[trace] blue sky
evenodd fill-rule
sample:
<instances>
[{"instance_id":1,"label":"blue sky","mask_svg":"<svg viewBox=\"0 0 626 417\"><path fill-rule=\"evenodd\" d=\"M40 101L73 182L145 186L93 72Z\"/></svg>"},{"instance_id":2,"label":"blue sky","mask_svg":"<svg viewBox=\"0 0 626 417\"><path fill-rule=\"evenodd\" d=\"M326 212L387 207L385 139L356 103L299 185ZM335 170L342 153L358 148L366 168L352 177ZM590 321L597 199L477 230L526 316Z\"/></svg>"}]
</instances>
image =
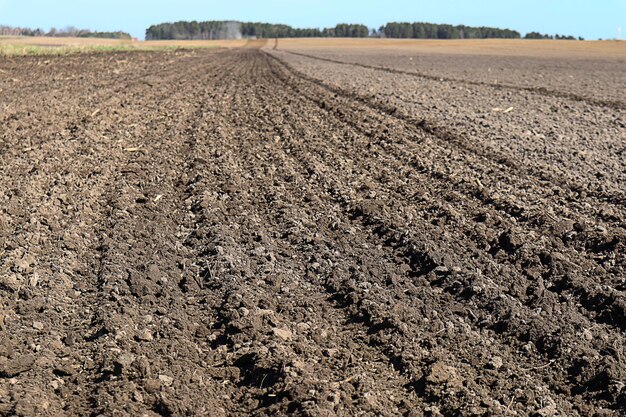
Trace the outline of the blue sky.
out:
<instances>
[{"instance_id":1,"label":"blue sky","mask_svg":"<svg viewBox=\"0 0 626 417\"><path fill-rule=\"evenodd\" d=\"M613 38L619 25L626 33L626 0L430 0L426 1L414 0L271 0L261 1L245 0L215 1L183 0L168 1L120 0L92 1L60 0L0 0L0 24L43 28L72 26L97 30L124 30L139 38L143 38L145 30L150 24L180 20L221 20L226 19L283 23L301 27L328 27L342 22L363 23L371 27L377 27L389 21L422 21L441 23L493 26L514 29L524 33L534 31L582 36L588 39Z\"/></svg>"}]
</instances>

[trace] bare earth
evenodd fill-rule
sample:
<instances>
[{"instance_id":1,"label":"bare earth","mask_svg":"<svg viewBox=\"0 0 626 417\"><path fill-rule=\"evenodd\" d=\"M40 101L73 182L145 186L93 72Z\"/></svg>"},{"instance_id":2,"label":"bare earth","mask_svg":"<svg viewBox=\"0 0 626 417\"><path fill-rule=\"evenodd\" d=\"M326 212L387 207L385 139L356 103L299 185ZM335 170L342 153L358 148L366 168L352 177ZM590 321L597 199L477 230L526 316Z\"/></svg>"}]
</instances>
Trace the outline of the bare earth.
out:
<instances>
[{"instance_id":1,"label":"bare earth","mask_svg":"<svg viewBox=\"0 0 626 417\"><path fill-rule=\"evenodd\" d=\"M64 57L22 57L0 62L0 391L0 415L128 415L137 416L222 415L591 416L618 416L626 414L626 141L624 57L619 47L568 57L526 47L530 53L476 53L474 49L431 52L418 48L263 41L232 49L72 55Z\"/></svg>"}]
</instances>

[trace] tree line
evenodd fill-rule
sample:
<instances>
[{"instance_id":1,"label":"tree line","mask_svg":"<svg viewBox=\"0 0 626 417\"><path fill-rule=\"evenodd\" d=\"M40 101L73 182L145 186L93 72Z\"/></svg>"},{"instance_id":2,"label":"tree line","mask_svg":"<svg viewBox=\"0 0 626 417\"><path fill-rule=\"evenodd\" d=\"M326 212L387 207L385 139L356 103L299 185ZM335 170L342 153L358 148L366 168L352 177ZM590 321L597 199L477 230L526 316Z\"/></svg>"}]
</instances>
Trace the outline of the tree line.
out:
<instances>
[{"instance_id":1,"label":"tree line","mask_svg":"<svg viewBox=\"0 0 626 417\"><path fill-rule=\"evenodd\" d=\"M78 29L71 26L63 29L51 28L50 30L46 31L40 28L35 29L18 27L13 27L4 25L0 25L0 36L23 36L34 37L38 36L59 37L71 37L94 38L130 39L132 38L128 33L121 31L113 31L109 32L101 31L93 31L86 29Z\"/></svg>"},{"instance_id":2,"label":"tree line","mask_svg":"<svg viewBox=\"0 0 626 417\"><path fill-rule=\"evenodd\" d=\"M538 32L530 32L525 35L524 39L545 39L568 40L584 40L584 38L582 37L575 38L574 36L570 36L560 35L558 34L554 35L542 34Z\"/></svg>"},{"instance_id":3,"label":"tree line","mask_svg":"<svg viewBox=\"0 0 626 417\"><path fill-rule=\"evenodd\" d=\"M286 25L262 23L254 22L256 23L241 23L241 31L242 37L273 38L282 38L291 37L295 38L316 37L368 37L370 32L367 26L360 24L338 24L334 27L321 29L315 28L296 28Z\"/></svg>"},{"instance_id":4,"label":"tree line","mask_svg":"<svg viewBox=\"0 0 626 417\"><path fill-rule=\"evenodd\" d=\"M403 22L392 22L372 30L361 24L339 24L331 28L295 28L288 25L256 22L221 21L180 21L172 23L166 23L150 26L146 31L146 40L202 40L252 38L283 38L328 37L345 37L354 38L375 37L417 39L458 39L521 38L520 33L514 30L489 27L474 27L462 25L435 24L420 22L411 23ZM131 35L123 31L92 31L88 29L80 29L70 26L63 29L52 28L49 30L15 27L0 25L0 36L38 36L131 39ZM574 36L540 34L538 31L525 34L524 39L541 39L576 40ZM581 36L578 40L585 40Z\"/></svg>"},{"instance_id":5,"label":"tree line","mask_svg":"<svg viewBox=\"0 0 626 417\"><path fill-rule=\"evenodd\" d=\"M359 24L339 24L332 28L321 29L317 28L295 28L288 25L257 22L220 21L207 21L203 22L191 21L180 21L172 23L164 23L150 26L146 31L146 40L204 40L246 38L281 38L328 37L366 37L370 35L370 31L367 26Z\"/></svg>"},{"instance_id":6,"label":"tree line","mask_svg":"<svg viewBox=\"0 0 626 417\"><path fill-rule=\"evenodd\" d=\"M520 33L514 30L489 27L473 27L462 25L436 24L421 22L407 23L409 22L392 22L380 27L376 35L383 37L390 38L425 39L476 39L499 38L520 38Z\"/></svg>"},{"instance_id":7,"label":"tree line","mask_svg":"<svg viewBox=\"0 0 626 417\"><path fill-rule=\"evenodd\" d=\"M522 37L518 31L485 26L477 27L461 25L437 24L421 22L391 22L371 31L367 26L360 24L339 24L334 27L322 29L316 28L296 28L283 24L275 24L256 22L222 21L180 21L171 23L163 23L151 26L146 31L146 40L203 40L249 38L278 38L333 37L374 37L420 39L482 39L495 38L518 39ZM536 32L531 32L524 37L528 39L575 39L570 36L557 36L542 35Z\"/></svg>"}]
</instances>

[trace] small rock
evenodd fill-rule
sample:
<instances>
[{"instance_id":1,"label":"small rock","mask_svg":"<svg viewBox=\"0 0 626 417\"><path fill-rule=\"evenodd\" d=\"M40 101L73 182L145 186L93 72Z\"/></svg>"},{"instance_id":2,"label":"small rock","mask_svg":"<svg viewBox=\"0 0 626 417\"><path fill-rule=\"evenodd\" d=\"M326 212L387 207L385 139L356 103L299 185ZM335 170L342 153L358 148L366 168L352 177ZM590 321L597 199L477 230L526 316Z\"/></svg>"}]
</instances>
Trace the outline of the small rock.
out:
<instances>
[{"instance_id":1,"label":"small rock","mask_svg":"<svg viewBox=\"0 0 626 417\"><path fill-rule=\"evenodd\" d=\"M275 335L281 339L286 341L291 340L293 334L292 333L289 329L285 328L273 328L272 330L274 334Z\"/></svg>"},{"instance_id":2,"label":"small rock","mask_svg":"<svg viewBox=\"0 0 626 417\"><path fill-rule=\"evenodd\" d=\"M33 273L30 278L29 281L29 285L32 287L36 287L39 281L39 276L37 273Z\"/></svg>"},{"instance_id":3,"label":"small rock","mask_svg":"<svg viewBox=\"0 0 626 417\"><path fill-rule=\"evenodd\" d=\"M162 276L162 274L159 268L155 265L149 265L147 269L147 275L150 280L154 282L158 282Z\"/></svg>"},{"instance_id":4,"label":"small rock","mask_svg":"<svg viewBox=\"0 0 626 417\"><path fill-rule=\"evenodd\" d=\"M371 407L375 409L381 408L377 398L376 393L369 391L371 392L366 392L363 396L365 400L366 403Z\"/></svg>"},{"instance_id":5,"label":"small rock","mask_svg":"<svg viewBox=\"0 0 626 417\"><path fill-rule=\"evenodd\" d=\"M323 351L324 355L331 358L336 357L339 352L339 350L334 348L330 348Z\"/></svg>"},{"instance_id":6,"label":"small rock","mask_svg":"<svg viewBox=\"0 0 626 417\"><path fill-rule=\"evenodd\" d=\"M12 341L8 338L3 336L4 337L0 337L0 357L4 356L5 357L12 357L13 355L14 349L14 345Z\"/></svg>"},{"instance_id":7,"label":"small rock","mask_svg":"<svg viewBox=\"0 0 626 417\"><path fill-rule=\"evenodd\" d=\"M271 316L275 314L273 310L265 309L257 309L255 313L258 316L264 317L265 316Z\"/></svg>"},{"instance_id":8,"label":"small rock","mask_svg":"<svg viewBox=\"0 0 626 417\"><path fill-rule=\"evenodd\" d=\"M296 328L299 333L304 333L308 331L309 331L311 326L309 324L302 322L301 322L296 325Z\"/></svg>"},{"instance_id":9,"label":"small rock","mask_svg":"<svg viewBox=\"0 0 626 417\"><path fill-rule=\"evenodd\" d=\"M149 378L153 375L152 372L151 368L150 363L146 357L137 357L133 363L133 367L137 370L140 376L145 379L145 378Z\"/></svg>"},{"instance_id":10,"label":"small rock","mask_svg":"<svg viewBox=\"0 0 626 417\"><path fill-rule=\"evenodd\" d=\"M44 329L44 324L42 322L36 321L34 322L33 323L33 328L40 331Z\"/></svg>"},{"instance_id":11,"label":"small rock","mask_svg":"<svg viewBox=\"0 0 626 417\"><path fill-rule=\"evenodd\" d=\"M0 276L0 288L14 292L19 291L20 287L20 281L17 275L13 274L9 274L5 275Z\"/></svg>"},{"instance_id":12,"label":"small rock","mask_svg":"<svg viewBox=\"0 0 626 417\"><path fill-rule=\"evenodd\" d=\"M28 272L30 269L30 263L28 259L24 258L16 261L15 262L15 269L16 269L21 272Z\"/></svg>"},{"instance_id":13,"label":"small rock","mask_svg":"<svg viewBox=\"0 0 626 417\"><path fill-rule=\"evenodd\" d=\"M524 244L524 240L523 236L519 233L513 230L509 230L509 231L502 233L499 238L499 243L502 248L507 252L512 253L516 251Z\"/></svg>"},{"instance_id":14,"label":"small rock","mask_svg":"<svg viewBox=\"0 0 626 417\"><path fill-rule=\"evenodd\" d=\"M460 383L460 380L456 369L441 362L437 362L432 366L430 374L427 376L426 381L432 384L436 385L447 384L452 385L456 385Z\"/></svg>"},{"instance_id":15,"label":"small rock","mask_svg":"<svg viewBox=\"0 0 626 417\"><path fill-rule=\"evenodd\" d=\"M135 355L131 353L126 353L122 354L118 357L116 362L123 368L127 368L131 366L135 360Z\"/></svg>"},{"instance_id":16,"label":"small rock","mask_svg":"<svg viewBox=\"0 0 626 417\"><path fill-rule=\"evenodd\" d=\"M556 415L558 411L555 405L553 403L542 408L537 411L537 415L541 417L552 417Z\"/></svg>"},{"instance_id":17,"label":"small rock","mask_svg":"<svg viewBox=\"0 0 626 417\"><path fill-rule=\"evenodd\" d=\"M154 338L152 333L149 329L145 329L137 333L137 339L141 340L142 341L150 341L154 340Z\"/></svg>"},{"instance_id":18,"label":"small rock","mask_svg":"<svg viewBox=\"0 0 626 417\"><path fill-rule=\"evenodd\" d=\"M298 358L294 358L291 363L292 366L296 369L301 370L301 371L306 369L307 368L306 364L302 359Z\"/></svg>"},{"instance_id":19,"label":"small rock","mask_svg":"<svg viewBox=\"0 0 626 417\"><path fill-rule=\"evenodd\" d=\"M434 270L434 272L441 274L445 274L449 272L449 268L443 265L439 265L441 266L437 266Z\"/></svg>"},{"instance_id":20,"label":"small rock","mask_svg":"<svg viewBox=\"0 0 626 417\"><path fill-rule=\"evenodd\" d=\"M138 391L135 391L133 394L134 400L140 403L143 403L144 399L142 393Z\"/></svg>"},{"instance_id":21,"label":"small rock","mask_svg":"<svg viewBox=\"0 0 626 417\"><path fill-rule=\"evenodd\" d=\"M428 407L424 408L424 415L430 417L443 417L443 415L438 407L433 405Z\"/></svg>"},{"instance_id":22,"label":"small rock","mask_svg":"<svg viewBox=\"0 0 626 417\"><path fill-rule=\"evenodd\" d=\"M134 271L129 271L128 280L129 287L132 294L138 297L142 297L154 294L157 288L156 284L149 279L144 278L143 276L138 273Z\"/></svg>"},{"instance_id":23,"label":"small rock","mask_svg":"<svg viewBox=\"0 0 626 417\"><path fill-rule=\"evenodd\" d=\"M53 371L54 374L58 376L69 376L74 375L75 371L70 364L66 363L63 363L56 365Z\"/></svg>"},{"instance_id":24,"label":"small rock","mask_svg":"<svg viewBox=\"0 0 626 417\"><path fill-rule=\"evenodd\" d=\"M34 365L35 359L33 355L22 355L16 358L9 359L6 357L0 357L0 377L7 378L11 378L16 376L31 369Z\"/></svg>"},{"instance_id":25,"label":"small rock","mask_svg":"<svg viewBox=\"0 0 626 417\"><path fill-rule=\"evenodd\" d=\"M59 336L55 337L50 343L50 347L55 350L58 351L62 350L63 348L63 344Z\"/></svg>"},{"instance_id":26,"label":"small rock","mask_svg":"<svg viewBox=\"0 0 626 417\"><path fill-rule=\"evenodd\" d=\"M76 336L73 334L69 334L62 339L66 346L67 345L69 347L73 346L75 344L76 340Z\"/></svg>"},{"instance_id":27,"label":"small rock","mask_svg":"<svg viewBox=\"0 0 626 417\"><path fill-rule=\"evenodd\" d=\"M501 368L503 366L503 362L502 358L498 356L493 356L495 357L492 357L488 364L489 368L497 370Z\"/></svg>"},{"instance_id":28,"label":"small rock","mask_svg":"<svg viewBox=\"0 0 626 417\"><path fill-rule=\"evenodd\" d=\"M145 390L149 393L153 393L159 390L161 386L161 381L156 379L147 379L144 384L144 386Z\"/></svg>"},{"instance_id":29,"label":"small rock","mask_svg":"<svg viewBox=\"0 0 626 417\"><path fill-rule=\"evenodd\" d=\"M174 378L170 377L171 376L161 374L161 375L158 376L159 381L160 381L166 386L170 386L173 384L174 380Z\"/></svg>"}]
</instances>

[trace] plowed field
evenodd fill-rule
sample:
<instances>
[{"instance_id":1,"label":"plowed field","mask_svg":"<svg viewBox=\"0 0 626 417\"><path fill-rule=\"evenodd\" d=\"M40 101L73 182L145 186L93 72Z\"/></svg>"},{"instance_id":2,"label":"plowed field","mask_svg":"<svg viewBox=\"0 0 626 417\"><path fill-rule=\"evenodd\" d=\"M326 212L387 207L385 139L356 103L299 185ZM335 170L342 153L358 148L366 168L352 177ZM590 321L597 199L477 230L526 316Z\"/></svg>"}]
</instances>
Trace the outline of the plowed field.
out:
<instances>
[{"instance_id":1,"label":"plowed field","mask_svg":"<svg viewBox=\"0 0 626 417\"><path fill-rule=\"evenodd\" d=\"M593 57L578 60L511 57L381 54L374 49L349 54L330 50L259 49L263 42L245 48L151 53L125 53L18 58L0 63L0 411L4 415L194 415L618 416L626 414L626 141L623 60ZM499 70L497 83L484 74L491 61Z\"/></svg>"}]
</instances>

